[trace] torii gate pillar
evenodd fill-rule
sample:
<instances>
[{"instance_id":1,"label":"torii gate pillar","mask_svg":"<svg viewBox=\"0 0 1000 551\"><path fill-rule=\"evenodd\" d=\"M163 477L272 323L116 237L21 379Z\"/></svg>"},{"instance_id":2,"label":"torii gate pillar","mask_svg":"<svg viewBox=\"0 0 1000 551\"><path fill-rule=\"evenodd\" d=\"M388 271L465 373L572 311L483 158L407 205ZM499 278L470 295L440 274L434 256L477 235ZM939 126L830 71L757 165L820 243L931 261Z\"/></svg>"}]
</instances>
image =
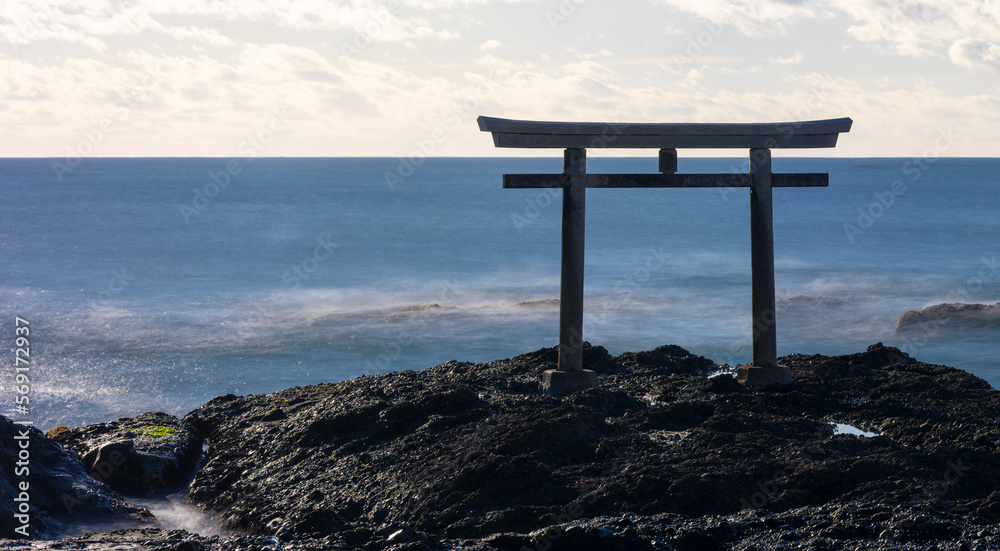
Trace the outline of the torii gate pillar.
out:
<instances>
[{"instance_id":1,"label":"torii gate pillar","mask_svg":"<svg viewBox=\"0 0 1000 551\"><path fill-rule=\"evenodd\" d=\"M776 341L776 303L775 296L771 157L770 149L753 147L750 151L750 206L752 313L753 364L738 367L737 380L749 386L758 387L791 383L792 379L790 368L778 365Z\"/></svg>"},{"instance_id":2,"label":"torii gate pillar","mask_svg":"<svg viewBox=\"0 0 1000 551\"><path fill-rule=\"evenodd\" d=\"M565 150L563 175L568 180L563 193L560 305L558 361L558 369L545 371L542 376L542 387L554 394L565 394L597 386L597 376L594 371L583 369L583 316L585 239L586 148L570 148Z\"/></svg>"}]
</instances>

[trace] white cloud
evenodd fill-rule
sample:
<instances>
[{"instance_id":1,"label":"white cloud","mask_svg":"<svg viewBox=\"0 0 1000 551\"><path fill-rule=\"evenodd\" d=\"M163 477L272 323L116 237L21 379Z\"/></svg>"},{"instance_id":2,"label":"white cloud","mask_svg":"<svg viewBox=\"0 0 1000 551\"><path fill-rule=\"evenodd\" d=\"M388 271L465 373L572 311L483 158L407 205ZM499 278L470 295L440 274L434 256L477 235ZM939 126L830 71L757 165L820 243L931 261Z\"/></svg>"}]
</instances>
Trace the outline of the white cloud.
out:
<instances>
[{"instance_id":1,"label":"white cloud","mask_svg":"<svg viewBox=\"0 0 1000 551\"><path fill-rule=\"evenodd\" d=\"M889 68L881 79L857 77L849 68L829 76L813 75L812 36L786 38L790 47L761 54L753 39L722 34L770 35L795 30L795 21L828 17L833 5L814 0L654 0L707 18L697 28L712 35L712 45L685 57L670 57L669 40L654 21L654 37L633 37L599 20L589 36L585 16L573 21L590 41L540 41L524 48L518 41L528 15L544 28L544 10L557 2L540 0L481 24L490 33L475 35L477 13L470 9L458 16L446 9L517 0L343 0L178 0L174 1L38 0L31 12L12 2L0 25L12 46L53 40L22 58L9 47L0 49L0 123L19 131L0 136L0 147L10 155L61 155L106 118L114 122L96 155L234 155L239 144L277 109L287 109L289 126L265 153L271 155L405 155L442 128L442 139L434 144L434 155L494 155L490 140L479 133L474 121L478 115L561 120L619 120L691 122L789 120L851 116L858 122L837 148L836 155L904 154L922 148L936 126L953 124L964 136L951 154L995 154L996 139L988 130L1000 123L1000 101L980 81L977 93L941 90L931 74L919 82L897 79ZM912 55L935 55L964 68L1000 70L1000 49L993 3L981 3L978 10L950 9L947 0L926 0L920 13L894 21L890 7L916 5L910 0L882 0L876 4L841 0L840 25L868 44ZM415 48L423 40L455 40L455 48ZM360 40L359 55L341 49ZM667 48L647 47L646 40L667 42ZM371 42L397 44L362 51ZM771 55L781 70L760 61ZM842 55L838 44L830 47L832 55Z\"/></svg>"},{"instance_id":2,"label":"white cloud","mask_svg":"<svg viewBox=\"0 0 1000 551\"><path fill-rule=\"evenodd\" d=\"M109 0L80 0L72 1L38 0L32 3L11 1L4 2L0 22L0 32L14 47L50 39L80 44L99 52L107 52L106 37L137 35L154 32L213 45L232 45L232 39L224 36L215 28L203 29L194 26L175 27L161 23L157 16L200 16L213 23L219 18L232 22L270 22L280 28L310 31L353 31L361 42L406 42L416 39L452 40L458 38L458 33L449 29L437 29L424 17L410 13L404 14L404 5L423 5L427 2L389 2L384 5L366 0L350 0L346 2L331 2L324 0L206 0L141 0L125 5Z\"/></svg>"},{"instance_id":3,"label":"white cloud","mask_svg":"<svg viewBox=\"0 0 1000 551\"><path fill-rule=\"evenodd\" d=\"M802 120L852 116L856 127L841 139L837 155L915 155L932 143L939 129L953 128L961 137L948 154L983 155L996 143L987 121L1000 121L1000 102L991 96L947 94L927 84L903 86L813 74L785 79L776 89L708 89L704 69L693 69L681 79L670 78L649 82L630 80L600 59L577 59L560 63L516 62L489 54L474 60L474 69L456 74L422 74L398 65L346 57L330 59L310 48L284 44L250 44L228 59L135 52L112 59L71 59L57 66L0 56L0 95L11 108L0 110L0 123L20 130L0 137L0 146L10 155L28 154L62 156L106 118L115 123L94 155L238 155L237 147L279 110L286 109L289 123L265 154L273 155L405 155L436 136L434 155L495 155L490 139L480 134L474 121L479 114L543 120L621 120L690 122Z\"/></svg>"},{"instance_id":4,"label":"white cloud","mask_svg":"<svg viewBox=\"0 0 1000 551\"><path fill-rule=\"evenodd\" d=\"M455 2L403 1L373 2L369 0L352 0L333 2L326 0L217 0L207 2L196 0L164 2L160 0L140 0L143 9L151 14L220 16L230 21L268 21L282 28L312 31L354 30L377 42L393 42L419 38L452 39L458 37L455 31L434 29L425 17L413 14L413 8L426 10L441 7L436 4L450 4Z\"/></svg>"},{"instance_id":5,"label":"white cloud","mask_svg":"<svg viewBox=\"0 0 1000 551\"><path fill-rule=\"evenodd\" d=\"M965 0L924 0L918 3L911 0L884 0L876 2L869 0L840 0L833 5L844 11L857 22L847 30L851 35L864 42L888 44L902 55L917 57L932 55L943 56L946 50L952 61L959 65L967 67L995 64L989 61L989 45L1000 42L1000 3L995 0L972 2ZM986 51L982 57L984 46Z\"/></svg>"},{"instance_id":6,"label":"white cloud","mask_svg":"<svg viewBox=\"0 0 1000 551\"><path fill-rule=\"evenodd\" d=\"M745 34L752 36L783 34L786 30L786 25L797 20L819 17L823 14L818 0L656 0L658 3L695 14L708 20L727 26L733 26Z\"/></svg>"},{"instance_id":7,"label":"white cloud","mask_svg":"<svg viewBox=\"0 0 1000 551\"><path fill-rule=\"evenodd\" d=\"M667 22L664 29L664 34L670 36L683 36L688 34L687 32L675 26L669 22Z\"/></svg>"},{"instance_id":8,"label":"white cloud","mask_svg":"<svg viewBox=\"0 0 1000 551\"><path fill-rule=\"evenodd\" d=\"M594 52L584 52L572 47L568 47L565 49L579 59L588 59L607 58L614 57L614 53L610 50L604 49Z\"/></svg>"},{"instance_id":9,"label":"white cloud","mask_svg":"<svg viewBox=\"0 0 1000 551\"><path fill-rule=\"evenodd\" d=\"M0 32L16 52L19 46L46 40L56 40L80 44L98 51L104 51L107 47L104 41L95 37L87 29L87 24L104 24L103 10L98 10L96 19L88 12L75 16L67 14L62 7L53 2L40 1L32 4L25 2L8 1L3 3L3 17L0 17ZM84 20L84 25L80 25L80 20Z\"/></svg>"},{"instance_id":10,"label":"white cloud","mask_svg":"<svg viewBox=\"0 0 1000 551\"><path fill-rule=\"evenodd\" d=\"M502 43L497 40L489 40L479 45L479 51L482 53L486 53L497 49L501 47Z\"/></svg>"},{"instance_id":11,"label":"white cloud","mask_svg":"<svg viewBox=\"0 0 1000 551\"><path fill-rule=\"evenodd\" d=\"M187 27L166 27L164 30L173 37L181 41L194 41L215 46L233 46L238 44L230 38L220 33L218 29L189 26Z\"/></svg>"},{"instance_id":12,"label":"white cloud","mask_svg":"<svg viewBox=\"0 0 1000 551\"><path fill-rule=\"evenodd\" d=\"M886 44L899 54L914 57L934 56L950 58L957 65L968 68L996 68L995 52L1000 42L1000 0L963 0L786 0L655 0L662 4L695 14L724 27L732 26L749 36L781 34L787 31L788 25L798 20L831 17L836 10L845 13L855 22L847 27L847 32L862 43Z\"/></svg>"},{"instance_id":13,"label":"white cloud","mask_svg":"<svg viewBox=\"0 0 1000 551\"><path fill-rule=\"evenodd\" d=\"M770 63L781 64L797 64L802 63L805 55L801 52L796 52L793 56L786 58L773 58L769 59Z\"/></svg>"},{"instance_id":14,"label":"white cloud","mask_svg":"<svg viewBox=\"0 0 1000 551\"><path fill-rule=\"evenodd\" d=\"M992 42L974 39L963 39L953 43L949 50L949 57L955 64L971 69L986 68L1000 74L1000 46Z\"/></svg>"},{"instance_id":15,"label":"white cloud","mask_svg":"<svg viewBox=\"0 0 1000 551\"><path fill-rule=\"evenodd\" d=\"M724 75L751 74L755 74L762 73L763 69L759 66L755 66L748 68L742 68L722 67L718 69L719 73Z\"/></svg>"}]
</instances>

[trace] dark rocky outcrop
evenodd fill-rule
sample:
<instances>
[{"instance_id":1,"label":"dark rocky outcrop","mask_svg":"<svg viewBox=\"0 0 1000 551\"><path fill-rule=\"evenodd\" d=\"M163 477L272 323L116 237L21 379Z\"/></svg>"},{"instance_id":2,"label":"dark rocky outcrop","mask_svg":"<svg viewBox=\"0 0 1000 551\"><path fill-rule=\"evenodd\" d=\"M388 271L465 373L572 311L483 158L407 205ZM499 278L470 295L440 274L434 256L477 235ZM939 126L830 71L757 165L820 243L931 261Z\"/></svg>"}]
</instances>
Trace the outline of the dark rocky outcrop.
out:
<instances>
[{"instance_id":1,"label":"dark rocky outcrop","mask_svg":"<svg viewBox=\"0 0 1000 551\"><path fill-rule=\"evenodd\" d=\"M84 524L103 528L158 525L148 511L130 506L118 495L103 484L89 477L75 455L36 429L17 425L7 418L0 416L0 488L0 538L20 538L26 530L32 538L57 536L69 526ZM27 517L20 519L16 516L23 503L28 503ZM30 519L29 529L20 531L23 519Z\"/></svg>"},{"instance_id":2,"label":"dark rocky outcrop","mask_svg":"<svg viewBox=\"0 0 1000 551\"><path fill-rule=\"evenodd\" d=\"M190 478L201 455L201 443L188 424L169 414L157 412L150 412L134 417L68 429L61 427L48 432L58 441L77 453L88 474L126 496L142 496L159 495L183 485Z\"/></svg>"},{"instance_id":3,"label":"dark rocky outcrop","mask_svg":"<svg viewBox=\"0 0 1000 551\"><path fill-rule=\"evenodd\" d=\"M894 550L990 550L1000 548L1000 527L981 523L959 516L900 505L849 502L812 507L804 507L777 513L762 509L748 509L732 515L693 517L675 514L640 515L629 511L620 515L588 518L549 526L529 534L497 533L481 539L439 543L424 541L405 530L396 530L387 539L401 533L394 542L385 545L355 546L342 543L335 537L297 538L285 542L261 536L203 537L179 531L127 530L89 535L60 541L33 543L36 550L86 549L90 551L120 551L124 549L194 551L272 550L281 549L308 551L356 551L368 549L466 551L680 551L777 550L790 551L794 549L865 551ZM1 549L19 543L0 540Z\"/></svg>"},{"instance_id":4,"label":"dark rocky outcrop","mask_svg":"<svg viewBox=\"0 0 1000 551\"><path fill-rule=\"evenodd\" d=\"M206 538L173 532L117 532L62 543L110 549L118 542L143 549L474 550L622 551L664 549L1000 549L1000 394L979 378L953 368L923 363L879 342L861 353L842 356L790 355L780 361L792 369L795 384L752 393L728 375L715 375L718 365L675 346L612 357L601 347L585 347L584 366L599 371L601 387L559 398L539 394L538 375L556 362L556 349L544 349L515 358L479 364L450 362L418 372L406 371L255 396L217 398L184 417L199 437L210 439L207 461L190 486L189 499L219 514L234 535ZM834 433L832 421L850 424L879 434L870 438Z\"/></svg>"},{"instance_id":5,"label":"dark rocky outcrop","mask_svg":"<svg viewBox=\"0 0 1000 551\"><path fill-rule=\"evenodd\" d=\"M1000 522L1000 455L1000 396L982 380L953 368L919 363L898 350L878 345L863 353L836 357L792 355L781 361L792 368L796 385L763 392L746 392L728 375L706 378L716 365L674 346L612 358L600 347L587 348L585 364L601 373L601 387L558 399L538 393L538 374L556 361L555 349L546 349L512 359L479 364L451 362L419 372L408 371L283 391L271 395L217 398L185 418L212 442L207 462L191 486L190 498L221 514L228 529L286 540L328 537L331 544L379 549L405 543L423 548L441 539L515 549L562 525L568 542L577 538L602 542L566 548L651 549L653 539L696 542L701 536L659 535L661 519L735 515L758 508L781 514L805 507L883 508L888 522L897 507L927 515L966 515L975 522ZM875 439L834 434L831 419L880 433ZM727 530L710 538L724 548L742 537ZM627 513L638 515L632 536L618 519ZM948 539L965 529L940 529L937 536ZM911 538L907 528L884 537ZM876 541L888 526L883 531L861 534Z\"/></svg>"},{"instance_id":6,"label":"dark rocky outcrop","mask_svg":"<svg viewBox=\"0 0 1000 551\"><path fill-rule=\"evenodd\" d=\"M1000 338L1000 302L993 304L941 304L918 310L907 311L900 316L895 332L898 335L919 337L923 339L947 338L951 341L957 337L970 339L985 338L995 339Z\"/></svg>"}]
</instances>

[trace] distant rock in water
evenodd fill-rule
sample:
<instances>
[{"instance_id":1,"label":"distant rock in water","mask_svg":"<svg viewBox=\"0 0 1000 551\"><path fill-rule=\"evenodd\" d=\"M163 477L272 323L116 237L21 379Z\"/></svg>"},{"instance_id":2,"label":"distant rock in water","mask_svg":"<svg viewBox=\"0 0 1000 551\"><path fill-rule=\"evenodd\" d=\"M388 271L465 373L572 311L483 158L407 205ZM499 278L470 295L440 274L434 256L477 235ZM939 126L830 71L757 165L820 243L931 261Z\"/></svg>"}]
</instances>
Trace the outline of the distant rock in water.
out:
<instances>
[{"instance_id":1,"label":"distant rock in water","mask_svg":"<svg viewBox=\"0 0 1000 551\"><path fill-rule=\"evenodd\" d=\"M449 306L443 307L439 304L435 303L436 304L422 305L419 304L415 305L410 305L399 309L395 311L399 313L410 312L418 312L432 310L454 310L458 308Z\"/></svg>"},{"instance_id":2,"label":"distant rock in water","mask_svg":"<svg viewBox=\"0 0 1000 551\"><path fill-rule=\"evenodd\" d=\"M436 303L432 304L419 304L409 305L395 310L389 313L385 319L389 321L400 319L405 319L430 313L439 313L449 311L457 311L459 308L452 306L445 306Z\"/></svg>"},{"instance_id":3,"label":"distant rock in water","mask_svg":"<svg viewBox=\"0 0 1000 551\"><path fill-rule=\"evenodd\" d=\"M921 336L929 340L939 336L952 338L959 336L971 338L996 337L1000 331L1000 302L993 304L941 304L918 310L907 311L900 316L895 332L897 335L910 336Z\"/></svg>"},{"instance_id":4,"label":"distant rock in water","mask_svg":"<svg viewBox=\"0 0 1000 551\"><path fill-rule=\"evenodd\" d=\"M849 303L841 299L831 297L815 296L800 295L782 300L776 302L776 306L783 309L802 308L837 308L849 305Z\"/></svg>"},{"instance_id":5,"label":"distant rock in water","mask_svg":"<svg viewBox=\"0 0 1000 551\"><path fill-rule=\"evenodd\" d=\"M0 538L23 538L26 531L32 539L59 536L69 525L82 524L105 529L158 526L156 519L146 510L130 506L117 494L105 485L91 478L74 454L36 429L17 425L7 418L0 416L0 485ZM28 521L28 526L24 529L23 521ZM27 509L27 513L21 510L23 504Z\"/></svg>"},{"instance_id":6,"label":"distant rock in water","mask_svg":"<svg viewBox=\"0 0 1000 551\"><path fill-rule=\"evenodd\" d=\"M54 429L50 432L56 440L77 453L88 473L124 495L133 496L148 496L162 494L183 484L192 473L201 454L201 440L197 439L190 426L170 414L152 412L108 423L100 423L64 430Z\"/></svg>"},{"instance_id":7,"label":"distant rock in water","mask_svg":"<svg viewBox=\"0 0 1000 551\"><path fill-rule=\"evenodd\" d=\"M518 308L533 308L542 309L557 308L560 303L560 299L540 299L542 300L525 301L514 304L513 307Z\"/></svg>"}]
</instances>

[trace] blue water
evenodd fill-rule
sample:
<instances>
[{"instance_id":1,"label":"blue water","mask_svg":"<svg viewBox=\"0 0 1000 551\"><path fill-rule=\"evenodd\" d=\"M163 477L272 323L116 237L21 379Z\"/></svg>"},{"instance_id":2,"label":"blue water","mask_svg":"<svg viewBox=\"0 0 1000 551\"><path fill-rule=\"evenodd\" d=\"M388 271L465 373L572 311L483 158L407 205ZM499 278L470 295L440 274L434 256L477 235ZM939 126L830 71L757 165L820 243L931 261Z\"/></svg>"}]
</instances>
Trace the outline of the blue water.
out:
<instances>
[{"instance_id":1,"label":"blue water","mask_svg":"<svg viewBox=\"0 0 1000 551\"><path fill-rule=\"evenodd\" d=\"M399 369L419 369L449 360L487 361L554 345L557 315L554 306L516 306L520 302L558 297L560 198L545 190L502 190L501 173L561 171L561 155L546 159L429 159L400 175L400 159L84 159L75 167L53 167L52 159L1 159L0 166L0 330L7 335L12 365L15 314L31 322L31 416L41 428L107 420L151 410L183 414L217 395L257 393ZM779 353L851 353L878 341L899 345L919 359L964 368L1000 387L997 339L969 343L907 342L892 337L896 321L902 312L942 302L995 302L1000 300L1000 202L999 159L782 159L777 151L774 172L830 172L830 188L775 189L776 288L779 300L799 295L840 299L843 305L779 309ZM736 364L750 359L749 207L747 189L588 190L585 338L616 353L675 343L721 363ZM656 172L656 159L596 159L589 160L589 172ZM747 169L742 159L680 159L681 172L733 172ZM0 413L13 415L13 373L8 370ZM441 308L398 311L407 306L432 304Z\"/></svg>"}]
</instances>

